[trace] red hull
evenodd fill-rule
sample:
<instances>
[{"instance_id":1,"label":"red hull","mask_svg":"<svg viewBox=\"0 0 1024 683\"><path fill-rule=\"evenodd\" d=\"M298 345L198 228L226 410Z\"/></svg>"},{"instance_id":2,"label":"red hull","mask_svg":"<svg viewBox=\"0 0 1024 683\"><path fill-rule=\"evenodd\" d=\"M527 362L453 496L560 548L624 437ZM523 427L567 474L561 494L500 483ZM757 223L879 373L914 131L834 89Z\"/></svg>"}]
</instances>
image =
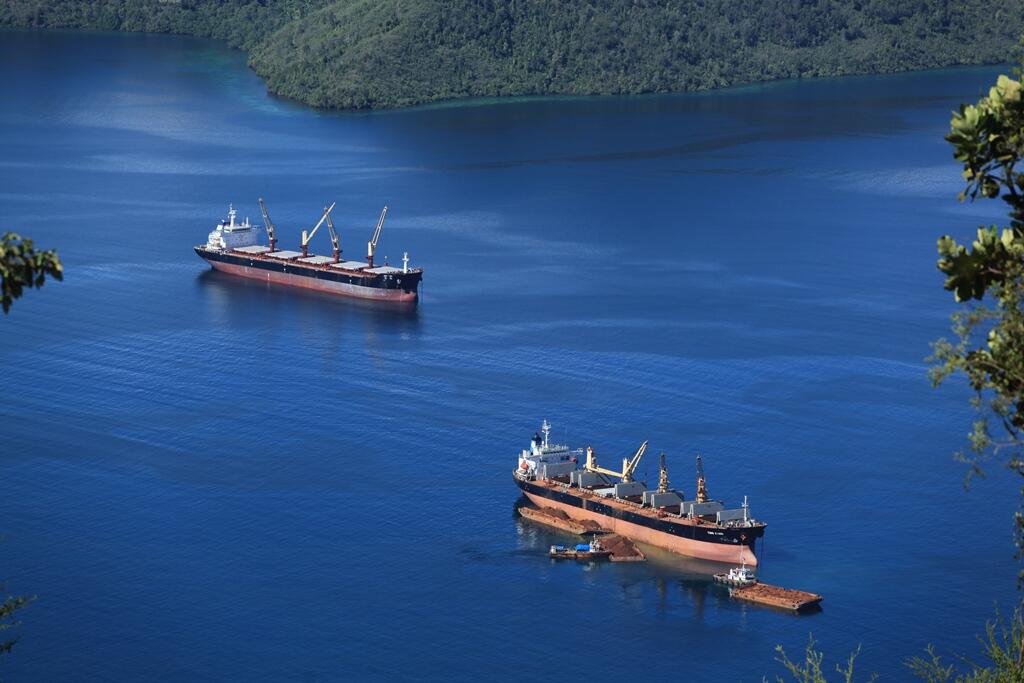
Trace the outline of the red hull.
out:
<instances>
[{"instance_id":1,"label":"red hull","mask_svg":"<svg viewBox=\"0 0 1024 683\"><path fill-rule=\"evenodd\" d=\"M578 521L591 520L601 526L629 539L665 549L686 556L726 563L737 564L744 563L749 566L755 566L759 563L753 552L745 546L711 543L693 540L656 531L643 526L562 503L524 491L525 495L539 508L553 508L563 511L571 518Z\"/></svg>"},{"instance_id":2,"label":"red hull","mask_svg":"<svg viewBox=\"0 0 1024 683\"><path fill-rule=\"evenodd\" d=\"M390 289L361 286L278 272L204 259L215 269L234 275L258 280L356 298L381 301L413 302L417 300L418 292L407 292L400 289Z\"/></svg>"}]
</instances>

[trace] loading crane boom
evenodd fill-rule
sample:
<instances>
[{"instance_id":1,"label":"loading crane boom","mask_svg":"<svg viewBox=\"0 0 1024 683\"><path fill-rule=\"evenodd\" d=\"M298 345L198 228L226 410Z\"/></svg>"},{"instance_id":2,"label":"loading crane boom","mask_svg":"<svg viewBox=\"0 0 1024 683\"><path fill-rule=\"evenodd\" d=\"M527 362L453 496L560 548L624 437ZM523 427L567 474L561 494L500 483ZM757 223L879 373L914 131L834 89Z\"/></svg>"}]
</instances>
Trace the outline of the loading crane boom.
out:
<instances>
[{"instance_id":1,"label":"loading crane boom","mask_svg":"<svg viewBox=\"0 0 1024 683\"><path fill-rule=\"evenodd\" d=\"M331 218L329 214L327 217L327 225L332 242L332 251L333 259L335 263L339 262L341 253L339 236L336 231Z\"/></svg>"},{"instance_id":2,"label":"loading crane boom","mask_svg":"<svg viewBox=\"0 0 1024 683\"><path fill-rule=\"evenodd\" d=\"M627 483L632 481L632 476L642 457L648 445L648 441L644 441L632 458L623 458L623 468L621 472L615 471L600 467L597 464L596 458L592 447L587 448L587 458L585 466L586 470L611 476L620 477L623 483Z\"/></svg>"},{"instance_id":3,"label":"loading crane boom","mask_svg":"<svg viewBox=\"0 0 1024 683\"><path fill-rule=\"evenodd\" d=\"M704 503L708 501L709 497L706 488L704 470L701 457L698 453L696 457L697 480L696 503Z\"/></svg>"},{"instance_id":4,"label":"loading crane boom","mask_svg":"<svg viewBox=\"0 0 1024 683\"><path fill-rule=\"evenodd\" d=\"M382 229L388 209L385 205L381 213L372 238L368 243L367 258L368 268L374 268L374 257L375 251Z\"/></svg>"},{"instance_id":5,"label":"loading crane boom","mask_svg":"<svg viewBox=\"0 0 1024 683\"><path fill-rule=\"evenodd\" d=\"M270 251L272 254L276 249L276 238L275 227L269 215L262 197L259 197L258 201L265 227L268 236Z\"/></svg>"},{"instance_id":6,"label":"loading crane boom","mask_svg":"<svg viewBox=\"0 0 1024 683\"><path fill-rule=\"evenodd\" d=\"M330 213L337 203L333 203L328 207L324 208L323 214L318 222L311 232L303 231L302 236L301 248L303 257L308 256L308 244L319 228L329 216Z\"/></svg>"},{"instance_id":7,"label":"loading crane boom","mask_svg":"<svg viewBox=\"0 0 1024 683\"><path fill-rule=\"evenodd\" d=\"M670 482L668 476L668 472L665 455L662 451L660 455L659 480L658 491L662 493L668 492L670 488Z\"/></svg>"}]
</instances>

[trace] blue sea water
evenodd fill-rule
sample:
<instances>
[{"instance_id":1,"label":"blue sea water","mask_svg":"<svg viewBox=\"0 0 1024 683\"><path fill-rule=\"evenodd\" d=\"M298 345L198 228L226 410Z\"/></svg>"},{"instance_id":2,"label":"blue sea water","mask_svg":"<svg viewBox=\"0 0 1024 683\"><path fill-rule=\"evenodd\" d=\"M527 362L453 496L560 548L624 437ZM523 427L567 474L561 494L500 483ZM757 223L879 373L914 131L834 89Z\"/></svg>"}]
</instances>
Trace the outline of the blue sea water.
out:
<instances>
[{"instance_id":1,"label":"blue sea water","mask_svg":"<svg viewBox=\"0 0 1024 683\"><path fill-rule=\"evenodd\" d=\"M61 252L67 279L28 293L0 323L0 532L0 575L9 593L39 595L22 613L21 640L0 667L9 681L246 680L534 680L660 678L754 681L777 674L776 644L797 655L811 634L834 662L861 645L859 668L893 681L909 677L902 661L933 642L942 653L976 655L984 621L1016 601L1012 530L1018 483L996 465L967 491L952 452L963 446L971 417L963 384L931 389L923 360L954 307L934 266L937 235L968 237L978 224L999 221L1002 206L958 204L959 171L943 138L952 108L981 94L1001 70L981 68L776 84L697 95L533 100L366 114L324 113L272 98L238 53L208 41L165 36L5 31L0 42L0 224ZM652 454L667 452L673 483L692 492L695 453L703 453L711 493L737 505L744 494L768 526L760 573L765 581L824 593L823 611L803 618L733 602L707 581L716 566L657 553L642 565L552 564L547 545L572 540L516 517L515 455L546 417L572 446L591 444L611 462L650 438ZM384 202L391 207L378 254L426 267L422 304L410 311L236 280L210 271L192 252L231 203L255 220L263 195L288 247L331 200L347 257L359 257ZM656 480L656 458L650 456L640 472Z\"/></svg>"}]
</instances>

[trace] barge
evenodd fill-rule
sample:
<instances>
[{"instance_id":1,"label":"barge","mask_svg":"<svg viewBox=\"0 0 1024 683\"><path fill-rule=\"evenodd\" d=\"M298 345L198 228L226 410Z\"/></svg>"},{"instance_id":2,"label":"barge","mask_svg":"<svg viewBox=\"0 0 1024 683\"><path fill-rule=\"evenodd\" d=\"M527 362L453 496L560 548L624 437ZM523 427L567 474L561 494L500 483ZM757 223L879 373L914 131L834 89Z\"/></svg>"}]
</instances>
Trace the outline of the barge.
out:
<instances>
[{"instance_id":1,"label":"barge","mask_svg":"<svg viewBox=\"0 0 1024 683\"><path fill-rule=\"evenodd\" d=\"M736 599L794 612L806 611L819 606L823 599L821 595L793 589L788 589L758 582L750 585L729 588L730 596Z\"/></svg>"}]
</instances>

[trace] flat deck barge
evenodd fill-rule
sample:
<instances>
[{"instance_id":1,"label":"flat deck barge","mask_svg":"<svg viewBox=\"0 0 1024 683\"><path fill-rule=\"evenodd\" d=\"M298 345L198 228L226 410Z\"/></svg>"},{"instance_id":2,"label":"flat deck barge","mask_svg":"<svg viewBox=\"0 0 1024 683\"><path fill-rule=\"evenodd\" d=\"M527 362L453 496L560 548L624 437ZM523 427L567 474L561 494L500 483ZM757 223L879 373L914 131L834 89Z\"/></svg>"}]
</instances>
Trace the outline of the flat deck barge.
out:
<instances>
[{"instance_id":1,"label":"flat deck barge","mask_svg":"<svg viewBox=\"0 0 1024 683\"><path fill-rule=\"evenodd\" d=\"M526 518L536 522L578 535L582 535L590 533L610 533L610 531L601 527L595 522L591 520L585 520L579 521L569 518L567 514L561 511L550 508L541 509L523 506L519 508L519 513Z\"/></svg>"},{"instance_id":2,"label":"flat deck barge","mask_svg":"<svg viewBox=\"0 0 1024 683\"><path fill-rule=\"evenodd\" d=\"M792 589L788 589L758 582L750 586L729 588L730 596L737 599L795 612L802 611L819 605L823 599L822 595Z\"/></svg>"},{"instance_id":3,"label":"flat deck barge","mask_svg":"<svg viewBox=\"0 0 1024 683\"><path fill-rule=\"evenodd\" d=\"M609 559L613 562L637 562L646 560L645 554L630 540L620 535L612 533L591 520L576 521L570 518L563 511L547 508L541 509L523 506L519 508L519 513L526 519L578 535L602 534L600 541L602 547L611 552Z\"/></svg>"}]
</instances>

